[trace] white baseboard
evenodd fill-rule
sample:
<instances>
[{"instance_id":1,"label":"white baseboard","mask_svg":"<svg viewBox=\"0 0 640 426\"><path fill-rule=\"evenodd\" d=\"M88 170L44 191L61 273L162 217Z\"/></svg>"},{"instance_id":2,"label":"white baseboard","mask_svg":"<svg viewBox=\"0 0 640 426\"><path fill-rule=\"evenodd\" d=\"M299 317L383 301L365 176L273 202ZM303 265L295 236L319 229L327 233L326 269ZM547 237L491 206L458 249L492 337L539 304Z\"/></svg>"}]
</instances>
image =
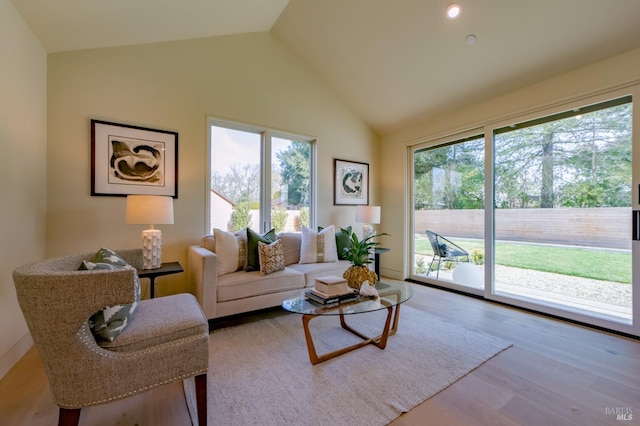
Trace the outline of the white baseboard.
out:
<instances>
[{"instance_id":1,"label":"white baseboard","mask_svg":"<svg viewBox=\"0 0 640 426\"><path fill-rule=\"evenodd\" d=\"M404 278L401 272L385 268L380 268L380 274L382 277L386 277L397 280L404 280Z\"/></svg>"},{"instance_id":2,"label":"white baseboard","mask_svg":"<svg viewBox=\"0 0 640 426\"><path fill-rule=\"evenodd\" d=\"M5 375L24 355L31 347L34 343L30 334L31 333L27 333L12 347L5 354L0 357L0 379L2 379Z\"/></svg>"}]
</instances>

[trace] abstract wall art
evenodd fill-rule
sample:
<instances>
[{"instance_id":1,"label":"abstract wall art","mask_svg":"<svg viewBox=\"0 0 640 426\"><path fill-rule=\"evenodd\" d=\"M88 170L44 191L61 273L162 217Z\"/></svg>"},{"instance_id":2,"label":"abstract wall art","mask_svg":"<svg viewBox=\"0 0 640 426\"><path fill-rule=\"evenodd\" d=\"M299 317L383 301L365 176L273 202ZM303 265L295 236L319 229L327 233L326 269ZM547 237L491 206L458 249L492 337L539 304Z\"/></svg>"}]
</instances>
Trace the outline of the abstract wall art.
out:
<instances>
[{"instance_id":1,"label":"abstract wall art","mask_svg":"<svg viewBox=\"0 0 640 426\"><path fill-rule=\"evenodd\" d=\"M334 205L368 205L368 189L369 165L365 163L334 159Z\"/></svg>"},{"instance_id":2,"label":"abstract wall art","mask_svg":"<svg viewBox=\"0 0 640 426\"><path fill-rule=\"evenodd\" d=\"M91 153L92 157L91 176L91 196L124 196L132 194L143 195L162 195L177 198L178 192L177 168L178 164L178 133L175 132L114 123L91 119Z\"/></svg>"}]
</instances>

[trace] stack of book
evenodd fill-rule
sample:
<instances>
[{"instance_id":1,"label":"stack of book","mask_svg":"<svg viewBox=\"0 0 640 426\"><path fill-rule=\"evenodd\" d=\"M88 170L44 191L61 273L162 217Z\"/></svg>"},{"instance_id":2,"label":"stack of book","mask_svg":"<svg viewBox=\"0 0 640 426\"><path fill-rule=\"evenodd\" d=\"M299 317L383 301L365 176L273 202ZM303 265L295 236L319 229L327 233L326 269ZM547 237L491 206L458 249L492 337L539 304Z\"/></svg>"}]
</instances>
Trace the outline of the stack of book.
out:
<instances>
[{"instance_id":1,"label":"stack of book","mask_svg":"<svg viewBox=\"0 0 640 426\"><path fill-rule=\"evenodd\" d=\"M307 299L313 302L326 306L336 305L340 303L348 302L357 299L358 294L351 289L344 278L333 276L329 276L316 279L315 283L315 287L305 292Z\"/></svg>"}]
</instances>

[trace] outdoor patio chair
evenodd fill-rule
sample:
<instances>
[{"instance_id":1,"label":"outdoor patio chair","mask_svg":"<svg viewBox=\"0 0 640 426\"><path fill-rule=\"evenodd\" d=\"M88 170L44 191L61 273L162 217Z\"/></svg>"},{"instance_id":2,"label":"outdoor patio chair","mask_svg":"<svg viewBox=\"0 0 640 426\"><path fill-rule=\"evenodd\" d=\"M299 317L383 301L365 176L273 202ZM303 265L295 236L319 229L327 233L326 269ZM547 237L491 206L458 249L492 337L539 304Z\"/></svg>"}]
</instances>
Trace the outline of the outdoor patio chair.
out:
<instances>
[{"instance_id":1,"label":"outdoor patio chair","mask_svg":"<svg viewBox=\"0 0 640 426\"><path fill-rule=\"evenodd\" d=\"M437 260L437 269L436 278L438 278L440 269L441 262L446 261L465 262L469 262L470 260L468 252L459 246L442 236L431 231L427 230L426 233L432 247L434 254L428 270L428 274L431 273L433 263Z\"/></svg>"}]
</instances>

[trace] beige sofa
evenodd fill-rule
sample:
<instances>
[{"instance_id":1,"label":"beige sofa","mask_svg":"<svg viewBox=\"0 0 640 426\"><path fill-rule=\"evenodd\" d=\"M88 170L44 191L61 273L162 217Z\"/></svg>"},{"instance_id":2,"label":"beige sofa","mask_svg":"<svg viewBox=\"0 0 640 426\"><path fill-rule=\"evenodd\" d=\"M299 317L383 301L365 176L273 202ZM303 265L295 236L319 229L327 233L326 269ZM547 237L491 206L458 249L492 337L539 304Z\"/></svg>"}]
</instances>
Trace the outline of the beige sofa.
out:
<instances>
[{"instance_id":1,"label":"beige sofa","mask_svg":"<svg viewBox=\"0 0 640 426\"><path fill-rule=\"evenodd\" d=\"M221 266L225 261L220 250L216 250L216 242L213 235L204 236L199 245L190 246L188 250L188 289L197 299L202 307L207 318L212 319L281 305L284 299L300 294L300 290L306 287L314 287L316 278L332 275L341 277L350 264L347 260L322 263L300 263L301 233L282 233L277 235L283 246L285 269L262 276L259 271L249 272L242 270L221 274Z\"/></svg>"}]
</instances>

